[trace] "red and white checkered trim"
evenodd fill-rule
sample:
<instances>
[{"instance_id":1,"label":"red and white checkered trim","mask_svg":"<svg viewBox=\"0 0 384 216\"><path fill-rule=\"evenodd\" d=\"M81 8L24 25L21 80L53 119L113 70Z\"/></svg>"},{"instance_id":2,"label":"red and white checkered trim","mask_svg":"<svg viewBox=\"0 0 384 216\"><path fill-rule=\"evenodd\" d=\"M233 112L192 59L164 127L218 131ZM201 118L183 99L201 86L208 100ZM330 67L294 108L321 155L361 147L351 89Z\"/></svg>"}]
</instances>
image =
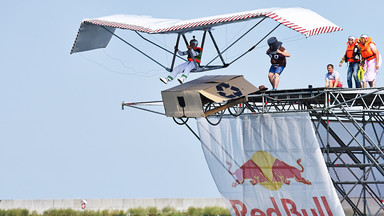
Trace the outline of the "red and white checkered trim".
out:
<instances>
[{"instance_id":1,"label":"red and white checkered trim","mask_svg":"<svg viewBox=\"0 0 384 216\"><path fill-rule=\"evenodd\" d=\"M252 18L256 18L264 15L261 13L252 14L251 12L246 14L236 15L227 17L223 17L205 20L202 20L194 22L186 23L172 26L167 28L155 29L146 28L142 26L127 24L107 21L95 19L89 20L84 21L83 23L89 23L97 25L105 26L123 29L127 29L135 31L138 31L146 33L162 33L171 32L188 29L194 29L198 27L202 27L211 25L215 25L223 23L226 23L234 21L244 20Z\"/></svg>"},{"instance_id":2,"label":"red and white checkered trim","mask_svg":"<svg viewBox=\"0 0 384 216\"><path fill-rule=\"evenodd\" d=\"M278 22L294 30L303 34L307 37L324 33L328 33L338 31L344 30L342 28L334 26L329 26L317 28L309 30L301 27L296 24L284 19L283 18L278 16L276 13L272 12L269 12L265 14L266 16L271 18Z\"/></svg>"},{"instance_id":3,"label":"red and white checkered trim","mask_svg":"<svg viewBox=\"0 0 384 216\"><path fill-rule=\"evenodd\" d=\"M89 23L97 25L112 27L116 28L133 30L134 31L138 31L148 33L154 33L152 29L151 29L136 25L128 24L113 22L100 20L95 19L91 20L84 21L85 23Z\"/></svg>"},{"instance_id":4,"label":"red and white checkered trim","mask_svg":"<svg viewBox=\"0 0 384 216\"><path fill-rule=\"evenodd\" d=\"M303 34L307 37L315 35L337 31L341 31L342 28L335 26L327 26L314 29L306 29L280 16L274 12L261 12L257 13L250 13L240 14L224 17L217 17L205 20L201 20L189 22L184 23L165 28L155 29L148 28L141 26L137 25L114 22L96 19L88 20L84 21L84 22L105 26L136 31L153 34L158 33L163 33L172 32L191 29L192 30L201 27L206 27L212 25L218 25L231 22L266 16L294 30Z\"/></svg>"},{"instance_id":5,"label":"red and white checkered trim","mask_svg":"<svg viewBox=\"0 0 384 216\"><path fill-rule=\"evenodd\" d=\"M262 16L261 12L256 14L248 13L246 14L236 15L227 17L223 17L205 20L203 20L196 22L187 23L179 25L176 25L168 28L160 29L155 30L155 33L158 33L171 32L185 29L201 27L212 25L217 25L222 23L226 23L235 21L244 20L252 18L256 18Z\"/></svg>"}]
</instances>

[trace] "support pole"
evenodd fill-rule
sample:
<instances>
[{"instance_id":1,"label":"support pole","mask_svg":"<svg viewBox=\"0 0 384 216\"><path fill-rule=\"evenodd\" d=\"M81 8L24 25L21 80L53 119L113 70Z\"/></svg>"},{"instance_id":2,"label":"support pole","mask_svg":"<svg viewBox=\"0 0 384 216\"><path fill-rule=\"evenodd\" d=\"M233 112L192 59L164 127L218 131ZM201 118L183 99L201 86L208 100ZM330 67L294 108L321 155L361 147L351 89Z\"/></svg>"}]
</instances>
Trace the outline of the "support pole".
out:
<instances>
[{"instance_id":1,"label":"support pole","mask_svg":"<svg viewBox=\"0 0 384 216\"><path fill-rule=\"evenodd\" d=\"M174 67L175 59L177 55L177 49L174 49L173 57L170 69L169 71L172 72ZM174 46L178 47L179 42L180 38L180 34L178 34L176 42L176 45Z\"/></svg>"},{"instance_id":2,"label":"support pole","mask_svg":"<svg viewBox=\"0 0 384 216\"><path fill-rule=\"evenodd\" d=\"M218 50L218 55L214 58L207 64L201 69L204 70L206 66L210 65L211 63L219 57L223 58L222 57L223 52L224 53L231 47L235 44L246 35L251 31L263 21L267 18L265 17L257 23L246 32L230 45L225 49L221 52ZM223 66L228 66L229 64L222 63L225 65ZM213 38L212 34L211 37L212 38ZM210 30L209 31L210 33Z\"/></svg>"}]
</instances>

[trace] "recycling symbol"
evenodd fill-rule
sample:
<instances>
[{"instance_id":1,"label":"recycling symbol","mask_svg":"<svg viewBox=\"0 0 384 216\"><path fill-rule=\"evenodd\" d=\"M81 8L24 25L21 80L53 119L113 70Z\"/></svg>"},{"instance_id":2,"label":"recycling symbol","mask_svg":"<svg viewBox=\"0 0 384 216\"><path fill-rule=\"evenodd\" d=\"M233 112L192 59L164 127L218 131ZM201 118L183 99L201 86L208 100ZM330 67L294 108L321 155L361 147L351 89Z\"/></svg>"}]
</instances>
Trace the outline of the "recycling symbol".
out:
<instances>
[{"instance_id":1,"label":"recycling symbol","mask_svg":"<svg viewBox=\"0 0 384 216\"><path fill-rule=\"evenodd\" d=\"M239 97L242 96L242 93L239 88L238 88L234 86L230 86L229 84L225 83L220 83L222 84L218 84L216 87L217 90L219 95L224 97L229 98L231 99L235 97Z\"/></svg>"}]
</instances>

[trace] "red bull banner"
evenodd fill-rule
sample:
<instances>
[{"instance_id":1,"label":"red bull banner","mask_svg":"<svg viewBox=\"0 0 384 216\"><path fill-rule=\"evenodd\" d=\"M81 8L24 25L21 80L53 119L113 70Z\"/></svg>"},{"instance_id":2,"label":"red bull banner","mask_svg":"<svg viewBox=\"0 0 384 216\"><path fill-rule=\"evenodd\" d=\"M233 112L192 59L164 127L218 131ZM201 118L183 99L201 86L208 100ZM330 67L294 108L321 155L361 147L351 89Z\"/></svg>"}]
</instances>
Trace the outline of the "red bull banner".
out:
<instances>
[{"instance_id":1,"label":"red bull banner","mask_svg":"<svg viewBox=\"0 0 384 216\"><path fill-rule=\"evenodd\" d=\"M287 113L281 114L244 115L238 117L224 116L219 125L215 126L210 124L203 118L197 119L198 128L204 153L211 172L219 191L225 199L232 216L280 216L284 215L307 216L336 216L345 215L329 175L308 113Z\"/></svg>"}]
</instances>

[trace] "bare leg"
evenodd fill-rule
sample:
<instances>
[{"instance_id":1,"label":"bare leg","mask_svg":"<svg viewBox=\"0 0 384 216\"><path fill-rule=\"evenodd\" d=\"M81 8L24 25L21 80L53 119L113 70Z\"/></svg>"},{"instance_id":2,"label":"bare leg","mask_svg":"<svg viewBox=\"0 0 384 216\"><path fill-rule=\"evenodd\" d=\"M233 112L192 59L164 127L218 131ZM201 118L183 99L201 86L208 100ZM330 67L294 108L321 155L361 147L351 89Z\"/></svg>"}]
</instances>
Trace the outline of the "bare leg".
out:
<instances>
[{"instance_id":1,"label":"bare leg","mask_svg":"<svg viewBox=\"0 0 384 216\"><path fill-rule=\"evenodd\" d=\"M363 88L366 88L367 86L367 82L363 82Z\"/></svg>"},{"instance_id":2,"label":"bare leg","mask_svg":"<svg viewBox=\"0 0 384 216\"><path fill-rule=\"evenodd\" d=\"M370 83L371 87L376 87L376 79L374 80Z\"/></svg>"},{"instance_id":3,"label":"bare leg","mask_svg":"<svg viewBox=\"0 0 384 216\"><path fill-rule=\"evenodd\" d=\"M268 77L270 82L272 86L272 88L274 88L274 84L275 82L274 75L276 74L269 72Z\"/></svg>"},{"instance_id":4,"label":"bare leg","mask_svg":"<svg viewBox=\"0 0 384 216\"><path fill-rule=\"evenodd\" d=\"M274 83L274 87L276 90L279 84L279 76L281 76L277 73L275 73Z\"/></svg>"}]
</instances>

